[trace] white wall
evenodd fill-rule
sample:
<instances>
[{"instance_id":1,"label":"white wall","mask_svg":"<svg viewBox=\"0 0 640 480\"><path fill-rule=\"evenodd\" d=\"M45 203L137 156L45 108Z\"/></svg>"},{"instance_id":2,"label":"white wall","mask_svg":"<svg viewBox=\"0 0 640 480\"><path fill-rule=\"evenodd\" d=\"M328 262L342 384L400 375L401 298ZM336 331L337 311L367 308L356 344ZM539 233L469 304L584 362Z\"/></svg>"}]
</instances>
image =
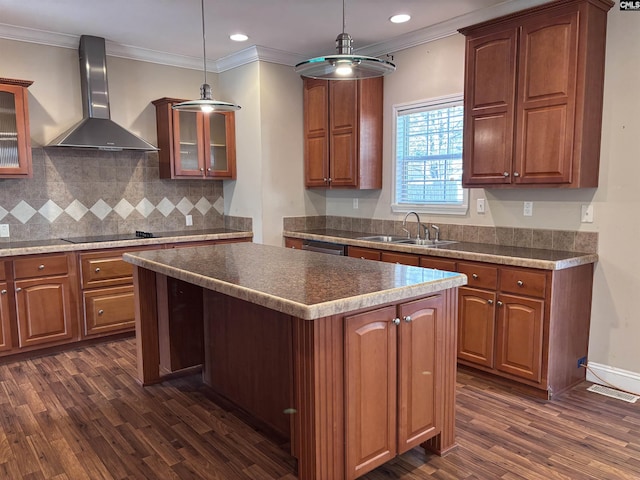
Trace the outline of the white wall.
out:
<instances>
[{"instance_id":1,"label":"white wall","mask_svg":"<svg viewBox=\"0 0 640 480\"><path fill-rule=\"evenodd\" d=\"M435 221L466 224L590 231L599 232L599 261L596 266L590 338L589 365L621 387L640 393L640 254L638 247L640 236L640 161L638 157L638 137L640 133L640 57L635 50L640 43L640 16L635 12L624 12L615 7L609 10L600 176L598 189L563 190L559 189L500 190L471 189L470 194L470 212L465 216L421 216L426 222ZM396 104L463 92L464 36L456 35L394 54L397 72L385 78L384 122L384 181L382 191L332 191L327 194L327 214L394 219L403 217L390 212L392 170L392 106ZM594 204L595 222L590 224L580 223L581 204ZM474 212L476 198L486 198L487 212L483 216ZM534 201L534 216L523 217L523 201ZM360 198L358 210L354 210L352 198Z\"/></svg>"}]
</instances>

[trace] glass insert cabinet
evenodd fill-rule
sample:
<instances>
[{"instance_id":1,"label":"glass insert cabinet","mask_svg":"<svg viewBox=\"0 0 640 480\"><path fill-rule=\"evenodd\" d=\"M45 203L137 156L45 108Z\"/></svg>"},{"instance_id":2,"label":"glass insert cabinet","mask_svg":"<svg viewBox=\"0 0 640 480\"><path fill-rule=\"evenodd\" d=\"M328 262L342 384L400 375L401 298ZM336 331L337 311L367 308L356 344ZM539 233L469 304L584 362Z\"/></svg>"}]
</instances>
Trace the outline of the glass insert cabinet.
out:
<instances>
[{"instance_id":1,"label":"glass insert cabinet","mask_svg":"<svg viewBox=\"0 0 640 480\"><path fill-rule=\"evenodd\" d=\"M157 131L159 152L159 178L171 178L236 179L235 144L235 112L212 112L208 114L173 110L171 106L184 100L165 97L152 102L156 108Z\"/></svg>"},{"instance_id":2,"label":"glass insert cabinet","mask_svg":"<svg viewBox=\"0 0 640 480\"><path fill-rule=\"evenodd\" d=\"M0 78L0 178L32 177L32 166L28 106L28 87L34 82L30 81Z\"/></svg>"}]
</instances>

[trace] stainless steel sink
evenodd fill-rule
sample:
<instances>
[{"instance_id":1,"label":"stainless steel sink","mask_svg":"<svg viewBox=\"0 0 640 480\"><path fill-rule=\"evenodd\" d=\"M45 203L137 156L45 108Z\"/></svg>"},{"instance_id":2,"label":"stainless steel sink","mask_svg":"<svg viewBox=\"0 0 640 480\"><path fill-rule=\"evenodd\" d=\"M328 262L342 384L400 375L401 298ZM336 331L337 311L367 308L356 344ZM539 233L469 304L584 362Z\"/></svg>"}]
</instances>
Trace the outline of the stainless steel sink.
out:
<instances>
[{"instance_id":1,"label":"stainless steel sink","mask_svg":"<svg viewBox=\"0 0 640 480\"><path fill-rule=\"evenodd\" d=\"M426 239L405 239L394 242L394 243L405 244L419 245L420 246L435 248L448 245L459 243L460 242L448 240L438 240L438 241Z\"/></svg>"},{"instance_id":2,"label":"stainless steel sink","mask_svg":"<svg viewBox=\"0 0 640 480\"><path fill-rule=\"evenodd\" d=\"M376 236L370 236L358 237L359 240L364 240L369 241L389 243L396 243L400 242L404 240L408 240L406 236L374 235Z\"/></svg>"}]
</instances>

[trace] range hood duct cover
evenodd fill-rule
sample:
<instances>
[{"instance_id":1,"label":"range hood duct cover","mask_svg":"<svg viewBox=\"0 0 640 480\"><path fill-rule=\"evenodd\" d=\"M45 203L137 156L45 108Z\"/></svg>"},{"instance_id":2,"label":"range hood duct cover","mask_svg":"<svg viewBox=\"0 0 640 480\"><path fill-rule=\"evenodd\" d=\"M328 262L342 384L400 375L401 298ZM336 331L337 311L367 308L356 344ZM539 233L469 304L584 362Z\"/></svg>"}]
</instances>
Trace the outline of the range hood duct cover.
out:
<instances>
[{"instance_id":1,"label":"range hood duct cover","mask_svg":"<svg viewBox=\"0 0 640 480\"><path fill-rule=\"evenodd\" d=\"M157 148L119 125L110 119L110 112L107 74L105 42L104 38L85 35L80 37L79 52L83 114L83 119L77 124L54 140L49 146L81 148L90 148L109 151L133 150L144 151L157 151Z\"/></svg>"}]
</instances>

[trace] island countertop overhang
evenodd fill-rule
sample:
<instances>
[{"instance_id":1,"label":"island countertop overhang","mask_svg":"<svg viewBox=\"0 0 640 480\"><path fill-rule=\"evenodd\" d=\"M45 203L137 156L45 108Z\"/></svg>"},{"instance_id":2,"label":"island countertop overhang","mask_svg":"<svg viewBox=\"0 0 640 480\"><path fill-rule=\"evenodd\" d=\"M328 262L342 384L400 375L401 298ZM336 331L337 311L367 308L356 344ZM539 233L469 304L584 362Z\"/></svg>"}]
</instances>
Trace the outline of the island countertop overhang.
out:
<instances>
[{"instance_id":1,"label":"island countertop overhang","mask_svg":"<svg viewBox=\"0 0 640 480\"><path fill-rule=\"evenodd\" d=\"M124 260L137 266L306 320L311 320L419 297L466 284L466 276L462 274L409 266L364 260L252 243L234 243L219 245L127 253L123 256Z\"/></svg>"}]
</instances>

